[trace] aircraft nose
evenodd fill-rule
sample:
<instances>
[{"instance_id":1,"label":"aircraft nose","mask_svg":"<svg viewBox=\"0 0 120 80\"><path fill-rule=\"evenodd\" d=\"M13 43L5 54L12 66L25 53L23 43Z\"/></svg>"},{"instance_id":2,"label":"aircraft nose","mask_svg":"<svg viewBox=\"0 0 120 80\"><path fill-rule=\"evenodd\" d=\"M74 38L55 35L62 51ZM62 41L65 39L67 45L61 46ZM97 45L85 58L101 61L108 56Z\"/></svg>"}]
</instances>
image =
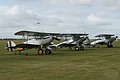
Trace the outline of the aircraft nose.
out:
<instances>
[{"instance_id":1,"label":"aircraft nose","mask_svg":"<svg viewBox=\"0 0 120 80\"><path fill-rule=\"evenodd\" d=\"M61 39L57 38L57 36L53 36L52 38L56 40L60 40Z\"/></svg>"}]
</instances>

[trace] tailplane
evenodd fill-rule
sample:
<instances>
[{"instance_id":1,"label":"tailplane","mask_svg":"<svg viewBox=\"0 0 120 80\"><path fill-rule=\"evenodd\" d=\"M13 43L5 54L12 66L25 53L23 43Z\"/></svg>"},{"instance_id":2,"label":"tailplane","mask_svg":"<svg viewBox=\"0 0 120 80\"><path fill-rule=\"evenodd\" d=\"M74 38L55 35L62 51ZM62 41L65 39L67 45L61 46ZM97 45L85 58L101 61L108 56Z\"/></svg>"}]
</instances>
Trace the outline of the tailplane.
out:
<instances>
[{"instance_id":1,"label":"tailplane","mask_svg":"<svg viewBox=\"0 0 120 80\"><path fill-rule=\"evenodd\" d=\"M8 41L6 44L6 49L9 51L16 51L15 45L16 46L15 42L11 41Z\"/></svg>"}]
</instances>

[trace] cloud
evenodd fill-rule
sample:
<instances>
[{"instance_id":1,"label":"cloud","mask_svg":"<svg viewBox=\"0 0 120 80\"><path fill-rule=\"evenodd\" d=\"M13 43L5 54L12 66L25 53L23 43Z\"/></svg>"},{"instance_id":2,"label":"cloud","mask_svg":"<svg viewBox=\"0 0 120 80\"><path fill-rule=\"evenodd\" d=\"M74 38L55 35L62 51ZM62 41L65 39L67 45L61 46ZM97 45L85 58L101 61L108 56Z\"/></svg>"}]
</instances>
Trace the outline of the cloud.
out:
<instances>
[{"instance_id":1,"label":"cloud","mask_svg":"<svg viewBox=\"0 0 120 80\"><path fill-rule=\"evenodd\" d=\"M11 0L13 1L11 5L0 6L0 23L1 33L5 28L6 32L6 33L11 32L13 35L15 31L21 30L25 29L24 30L44 31L53 32L81 32L85 31L91 34L95 34L101 32L107 32L112 30L113 34L115 32L120 30L119 28L120 22L119 24L120 19L120 15L119 17L120 11L120 1L118 0L34 0L36 1L30 0L23 1L21 0ZM37 24L38 21L41 24Z\"/></svg>"},{"instance_id":2,"label":"cloud","mask_svg":"<svg viewBox=\"0 0 120 80\"><path fill-rule=\"evenodd\" d=\"M28 27L27 24L31 25L36 21L39 19L36 14L35 15L32 11L23 9L18 6L19 5L15 5L11 7L4 6L0 6L0 29L1 27L0 31L2 34L0 37L2 36L13 35L15 31L21 30L22 28L22 30Z\"/></svg>"},{"instance_id":3,"label":"cloud","mask_svg":"<svg viewBox=\"0 0 120 80\"><path fill-rule=\"evenodd\" d=\"M119 6L120 2L119 0L96 0L94 4L94 6L96 6L103 9L103 11L107 11L112 12L120 11L120 4ZM98 3L99 3L99 4L98 5Z\"/></svg>"},{"instance_id":4,"label":"cloud","mask_svg":"<svg viewBox=\"0 0 120 80\"><path fill-rule=\"evenodd\" d=\"M44 30L41 28L46 27L46 29L49 27L53 27L59 25L57 24L63 23L62 19L59 18L53 15L42 15L38 13L33 12L32 10L27 10L29 9L22 8L18 5L13 5L12 7L2 6L0 6L0 18L1 16L0 20L0 24L1 28L0 31L4 33L9 33L13 34L16 32L14 31L25 30ZM40 25L36 24L39 22L40 22ZM5 30L4 32L2 31Z\"/></svg>"},{"instance_id":5,"label":"cloud","mask_svg":"<svg viewBox=\"0 0 120 80\"><path fill-rule=\"evenodd\" d=\"M110 21L107 20L107 19L93 15L94 14L90 14L87 18L88 22L89 23L93 25L101 26L102 24L102 26L109 25L110 25Z\"/></svg>"},{"instance_id":6,"label":"cloud","mask_svg":"<svg viewBox=\"0 0 120 80\"><path fill-rule=\"evenodd\" d=\"M97 5L99 2L99 5L108 7L113 6L114 6L114 5L116 2L116 0L96 0Z\"/></svg>"},{"instance_id":7,"label":"cloud","mask_svg":"<svg viewBox=\"0 0 120 80\"><path fill-rule=\"evenodd\" d=\"M1 16L0 20L2 25L0 26L13 26L11 25L16 26L14 25L19 26L24 26L22 25L26 24L27 21L37 20L37 18L36 13L35 15L32 11L23 9L16 5L15 5L11 7L3 6L0 7L0 18Z\"/></svg>"},{"instance_id":8,"label":"cloud","mask_svg":"<svg viewBox=\"0 0 120 80\"><path fill-rule=\"evenodd\" d=\"M13 0L15 3L20 4L22 5L23 3L26 4L35 4L40 3L38 4L44 3L42 4L46 3L51 4L49 3L56 5L76 5L89 6L93 4L92 1L94 0L35 0L37 1L29 0L24 1L18 0Z\"/></svg>"},{"instance_id":9,"label":"cloud","mask_svg":"<svg viewBox=\"0 0 120 80\"><path fill-rule=\"evenodd\" d=\"M49 2L53 4L64 4L67 5L65 4L70 5L82 5L87 6L92 4L92 2L91 4L92 0L47 0L43 2Z\"/></svg>"},{"instance_id":10,"label":"cloud","mask_svg":"<svg viewBox=\"0 0 120 80\"><path fill-rule=\"evenodd\" d=\"M14 6L10 8L9 8L6 6L1 6L0 8L0 12L3 12L1 13L0 14L3 15L15 15L18 11L17 12L18 8L16 4L15 6Z\"/></svg>"},{"instance_id":11,"label":"cloud","mask_svg":"<svg viewBox=\"0 0 120 80\"><path fill-rule=\"evenodd\" d=\"M94 23L95 22L96 23L97 22L101 22L103 20L101 18L96 16L92 14L90 14L87 18L87 20Z\"/></svg>"}]
</instances>

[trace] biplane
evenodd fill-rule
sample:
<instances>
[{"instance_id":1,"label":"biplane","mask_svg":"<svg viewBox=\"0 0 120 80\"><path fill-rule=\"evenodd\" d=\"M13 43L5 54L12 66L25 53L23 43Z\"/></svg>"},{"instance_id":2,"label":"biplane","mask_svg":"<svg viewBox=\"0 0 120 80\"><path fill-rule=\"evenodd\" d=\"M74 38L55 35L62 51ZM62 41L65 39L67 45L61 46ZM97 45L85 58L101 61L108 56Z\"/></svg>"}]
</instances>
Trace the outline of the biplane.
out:
<instances>
[{"instance_id":1,"label":"biplane","mask_svg":"<svg viewBox=\"0 0 120 80\"><path fill-rule=\"evenodd\" d=\"M69 50L72 50L73 47L76 51L83 50L84 50L84 49L83 45L82 45L85 40L86 40L88 36L87 37L88 34L74 33L62 33L64 34L60 34L63 41L53 46L57 47L55 48L69 47Z\"/></svg>"},{"instance_id":2,"label":"biplane","mask_svg":"<svg viewBox=\"0 0 120 80\"><path fill-rule=\"evenodd\" d=\"M7 47L6 47L8 51L20 51L21 52L23 50L34 48L38 49L37 50L38 55L42 55L44 51L43 52L43 48L45 48L45 54L51 54L52 53L50 47L48 46L52 44L51 43L54 39L58 39L57 38L56 36L61 34L59 33L49 33L41 32L27 31L21 31L17 32L13 35L22 36L22 43L21 44L17 44L17 45L12 41L8 41L7 43Z\"/></svg>"},{"instance_id":3,"label":"biplane","mask_svg":"<svg viewBox=\"0 0 120 80\"><path fill-rule=\"evenodd\" d=\"M115 41L119 37L112 34L100 34L95 36L96 37L100 38L92 42L90 42L90 40L88 40L87 44L85 44L90 46L90 45L92 46L95 47L96 45L107 45L108 48L112 48L113 47L113 44L112 45L113 41ZM88 38L89 39L89 38Z\"/></svg>"}]
</instances>

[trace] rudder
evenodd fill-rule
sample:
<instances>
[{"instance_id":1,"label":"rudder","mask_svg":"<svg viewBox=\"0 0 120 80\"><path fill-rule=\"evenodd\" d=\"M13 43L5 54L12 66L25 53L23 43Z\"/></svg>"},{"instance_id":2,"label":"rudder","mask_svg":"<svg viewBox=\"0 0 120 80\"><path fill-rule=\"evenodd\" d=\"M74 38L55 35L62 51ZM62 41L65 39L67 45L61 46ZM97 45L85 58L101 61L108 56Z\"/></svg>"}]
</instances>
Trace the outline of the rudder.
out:
<instances>
[{"instance_id":1,"label":"rudder","mask_svg":"<svg viewBox=\"0 0 120 80\"><path fill-rule=\"evenodd\" d=\"M15 46L16 46L15 42L11 41L8 41L6 44L6 49L9 51L16 51Z\"/></svg>"}]
</instances>

